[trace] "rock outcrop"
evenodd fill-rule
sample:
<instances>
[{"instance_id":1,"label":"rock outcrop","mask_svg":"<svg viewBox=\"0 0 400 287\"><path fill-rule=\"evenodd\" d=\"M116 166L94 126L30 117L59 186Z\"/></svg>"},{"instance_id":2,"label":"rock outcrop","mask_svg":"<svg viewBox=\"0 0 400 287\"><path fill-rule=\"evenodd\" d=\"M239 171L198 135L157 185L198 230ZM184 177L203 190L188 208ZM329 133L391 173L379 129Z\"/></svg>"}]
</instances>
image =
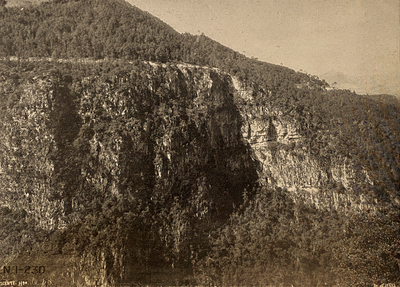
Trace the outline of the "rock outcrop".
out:
<instances>
[{"instance_id":1,"label":"rock outcrop","mask_svg":"<svg viewBox=\"0 0 400 287\"><path fill-rule=\"evenodd\" d=\"M251 165L257 170L257 181L252 170L245 176L245 183L229 183L230 188L240 187L234 196L239 200L243 189L253 187L256 181L264 185L276 186L290 190L307 190L324 189L338 186L351 193L362 185L374 186L370 172L353 158L340 155L322 159L312 151L303 126L291 112L280 110L267 104L271 92L247 87L237 79L216 69L185 64L173 65L149 63L147 74L133 82L128 79L115 77L113 83L105 82L95 75L73 83L74 92L65 87L69 84L51 76L35 77L19 85L20 96L6 112L3 122L1 181L4 198L2 205L23 208L34 216L46 228L56 228L57 222L55 214L80 210L85 204L78 202L84 198L89 202L97 195L102 196L108 193L114 195L121 194L120 187L134 184L140 190L152 189L174 173L178 178L177 170L188 176L192 170L182 166L197 166L201 169L212 161L213 168L218 171L213 184L203 178L204 174L191 183L195 189L204 189L207 185L220 186L219 175L226 179L227 174L221 170L227 168L236 175L236 171L241 173ZM68 190L76 188L76 184L67 180L72 174L79 177L89 193L73 197ZM51 193L61 195L63 208L47 199ZM11 84L11 80L3 77L2 86L4 94ZM70 162L68 157L85 157L76 167L77 162ZM316 132L329 137L329 131L320 130ZM222 157L221 165L215 166L218 156ZM254 99L264 97L264 103L259 103ZM208 192L219 193L211 188ZM329 144L334 145L335 139Z\"/></svg>"},{"instance_id":2,"label":"rock outcrop","mask_svg":"<svg viewBox=\"0 0 400 287\"><path fill-rule=\"evenodd\" d=\"M27 212L27 218L37 223L37 227L50 233L75 224L79 234L97 239L113 234L109 242L120 242L99 248L92 252L83 251L74 270L82 270L89 266L100 266L100 285L105 286L115 279L127 276L124 267L135 262L142 265L150 264L153 256L164 250L163 264L184 267L198 250L189 240L201 241L211 227L210 221L216 226L228 218L234 209L243 203L243 194L251 195L261 186L286 189L295 200L302 200L319 208L361 210L374 204L368 201L362 190L374 190L377 184L376 175L354 157L338 153L326 156L340 140L328 130L307 128L309 123L301 122L301 114L294 109L281 110L267 102L272 92L245 85L235 78L217 69L184 64L158 64L146 62L131 66L129 71L107 75L99 73L77 79L65 73L55 72L33 77L27 76L17 84L9 77L3 76L0 84L2 95L8 95L3 106L0 168L1 206ZM144 222L146 217L151 217L146 224L153 236L152 244L138 241L138 249L127 252L121 240L136 242L138 234L122 235L118 231L125 221ZM94 230L79 230L80 222L92 222L109 230L102 233ZM97 273L90 271L76 282L92 282ZM313 150L319 139L324 140L325 156ZM379 178L388 180L387 189L393 188L390 175L384 174ZM97 219L92 215L98 213L106 217ZM107 227L110 219L116 231ZM78 244L91 245L89 239ZM61 246L59 252L69 249Z\"/></svg>"}]
</instances>

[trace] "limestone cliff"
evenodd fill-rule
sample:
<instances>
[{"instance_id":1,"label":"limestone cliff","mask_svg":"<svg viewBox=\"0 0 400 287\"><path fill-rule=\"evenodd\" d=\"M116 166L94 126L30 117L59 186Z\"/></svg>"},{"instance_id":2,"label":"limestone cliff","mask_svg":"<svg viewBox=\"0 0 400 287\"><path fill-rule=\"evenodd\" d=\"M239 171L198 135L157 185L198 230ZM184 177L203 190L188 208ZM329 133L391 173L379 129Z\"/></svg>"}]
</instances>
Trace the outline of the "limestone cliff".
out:
<instances>
[{"instance_id":1,"label":"limestone cliff","mask_svg":"<svg viewBox=\"0 0 400 287\"><path fill-rule=\"evenodd\" d=\"M241 136L242 119L234 103L227 75L210 69L155 65L143 63L123 72L107 75L95 73L87 77L74 78L59 71L50 71L39 77L29 73L15 83L8 74L3 76L1 85L6 102L3 106L1 148L1 166L2 208L25 211L25 221L35 225L36 232L52 233L56 231L71 230L61 236L72 236L74 244L52 244L52 253L78 257L72 270L85 270L75 282L110 282L115 278L130 276L125 267L140 261L143 267L151 263L185 267L198 246L192 247L193 240L201 241L213 225L207 223L214 220L217 225L227 219L236 206L241 204L244 191L252 192L257 186L257 165ZM4 251L4 260L8 262L28 246L30 250L40 240L29 234L15 249ZM126 223L130 227L136 220L143 230L143 234L134 228L130 232L122 228ZM131 243L138 239L137 249L127 253L127 239ZM102 247L92 246L96 240L109 242ZM89 266L97 266L108 271L93 271ZM92 222L93 230L86 230L88 222ZM143 238L155 238L146 243ZM10 241L5 237L3 243Z\"/></svg>"},{"instance_id":2,"label":"limestone cliff","mask_svg":"<svg viewBox=\"0 0 400 287\"><path fill-rule=\"evenodd\" d=\"M126 266L162 263L171 266L188 266L201 252L201 245L211 229L222 224L243 201L243 194L252 196L260 185L287 190L295 200L302 200L321 209L347 209L360 210L374 204L364 190L377 190L378 182L386 182L385 190L395 190L398 170L391 172L375 171L352 155L333 151L344 141L328 128L314 127L306 120L309 115L294 107L289 109L276 107L269 100L273 93L241 82L236 78L217 69L184 64L161 64L142 62L118 68L111 73L95 72L80 77L56 69L36 76L28 72L22 72L23 77L17 80L13 76L3 72L0 85L5 101L3 105L0 167L2 207L26 212L26 221L35 222L36 227L49 233L69 229L71 234L81 234L83 240L68 234L76 244L55 244L55 253L66 254L73 253L80 258L74 270L89 270L88 266L98 266L102 271L85 271L77 282L99 280L101 286L105 286L115 279L133 276ZM29 238L19 244L19 248L34 243L36 239ZM18 250L10 250L3 255L9 259L16 255ZM130 226L136 224L131 233L123 233L123 226ZM138 248L125 246L127 241L134 242ZM95 245L102 240L110 243L103 246ZM153 238L144 243L142 237ZM55 67L64 68L61 64L54 63Z\"/></svg>"},{"instance_id":3,"label":"limestone cliff","mask_svg":"<svg viewBox=\"0 0 400 287\"><path fill-rule=\"evenodd\" d=\"M383 170L378 171L372 170L369 165L359 160L355 154L351 154L338 150L345 139L341 137L340 127L332 131L329 127L318 127L312 126L305 119L308 115L301 114L293 107L279 109L267 101L272 92L246 87L236 79L232 77L232 87L238 97L236 101L243 120L241 131L243 139L248 145L260 167L258 171L259 180L262 185L276 186L288 190L294 198L301 198L316 206L330 209L353 205L358 210L367 204L365 194L362 190L373 190L382 179L386 183L386 189L396 190L395 182L399 175L392 176ZM364 134L360 141L379 141L377 133ZM359 125L356 130L363 130L363 126ZM380 179L374 182L371 178Z\"/></svg>"},{"instance_id":4,"label":"limestone cliff","mask_svg":"<svg viewBox=\"0 0 400 287\"><path fill-rule=\"evenodd\" d=\"M83 207L79 201L87 197L88 203L97 195L119 194L122 186L128 186L127 180L142 190L160 185L166 175L181 177L176 169L189 175L191 170L181 166L196 164L200 169L209 164L211 157L222 156L224 164L212 167L226 180L227 174L221 170L228 168L233 172L256 165L258 182L291 190L313 190L339 186L350 193L362 185L374 186L371 173L354 158L341 154L322 159L311 150L320 142L307 140L307 126L302 123L294 110L280 110L267 102L271 92L247 87L237 79L216 69L185 64L176 66L163 64L148 63L148 72L134 82L116 76L112 83L103 81L97 77L88 77L73 83L73 90L54 76L35 77L18 85L18 98L6 112L3 128L1 173L4 197L3 205L24 209L35 216L43 227L48 228L56 223L56 214L61 212L59 207L46 200L50 193L68 194L69 185L75 185L66 179L73 173L83 179L81 184L91 191L81 196L66 196L62 200L68 214ZM329 145L333 150L339 139L326 130L311 131L325 140L329 139ZM69 162L68 156L86 157L77 168L64 165ZM208 185L202 176L197 176L195 185L201 189ZM11 80L3 77L2 86L4 94L11 85ZM61 175L61 182L55 182L54 173ZM255 178L254 171L249 171L250 176L254 186ZM202 148L215 152L203 154ZM263 104L254 99L264 97ZM19 206L15 206L15 198L19 199ZM211 186L221 184L217 179ZM239 185L238 181L226 190ZM235 196L241 198L238 190Z\"/></svg>"}]
</instances>

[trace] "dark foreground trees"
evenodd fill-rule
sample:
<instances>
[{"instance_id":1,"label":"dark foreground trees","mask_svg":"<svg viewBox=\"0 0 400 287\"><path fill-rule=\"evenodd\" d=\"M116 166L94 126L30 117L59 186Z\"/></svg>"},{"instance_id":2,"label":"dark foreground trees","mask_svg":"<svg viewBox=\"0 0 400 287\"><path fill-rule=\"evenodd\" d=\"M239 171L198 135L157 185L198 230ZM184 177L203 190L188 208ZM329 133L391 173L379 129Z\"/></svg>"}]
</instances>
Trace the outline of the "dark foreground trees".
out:
<instances>
[{"instance_id":1,"label":"dark foreground trees","mask_svg":"<svg viewBox=\"0 0 400 287\"><path fill-rule=\"evenodd\" d=\"M367 210L357 213L342 214L334 211L317 210L306 206L299 202L294 203L288 196L287 190L261 190L243 212L233 214L228 224L223 228L214 232L210 241L212 250L207 257L197 265L196 276L203 283L211 282L219 286L285 286L331 286L335 285L346 286L370 286L374 284L399 283L400 277L400 221L398 207L389 204L372 212Z\"/></svg>"}]
</instances>

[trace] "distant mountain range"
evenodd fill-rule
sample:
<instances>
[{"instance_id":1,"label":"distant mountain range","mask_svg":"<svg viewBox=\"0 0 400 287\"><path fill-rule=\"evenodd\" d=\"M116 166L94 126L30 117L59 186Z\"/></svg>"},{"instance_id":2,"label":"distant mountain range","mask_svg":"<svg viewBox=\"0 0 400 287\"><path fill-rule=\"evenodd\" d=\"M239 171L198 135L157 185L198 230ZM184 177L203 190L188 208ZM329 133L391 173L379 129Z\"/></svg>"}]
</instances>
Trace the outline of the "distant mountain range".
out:
<instances>
[{"instance_id":1,"label":"distant mountain range","mask_svg":"<svg viewBox=\"0 0 400 287\"><path fill-rule=\"evenodd\" d=\"M321 75L321 79L323 79L330 84L331 88L342 89L347 89L355 92L359 94L367 94L371 95L384 94L390 94L395 96L400 97L400 79L395 73L391 73L387 72L385 75L355 76L347 75L342 72L331 70Z\"/></svg>"}]
</instances>

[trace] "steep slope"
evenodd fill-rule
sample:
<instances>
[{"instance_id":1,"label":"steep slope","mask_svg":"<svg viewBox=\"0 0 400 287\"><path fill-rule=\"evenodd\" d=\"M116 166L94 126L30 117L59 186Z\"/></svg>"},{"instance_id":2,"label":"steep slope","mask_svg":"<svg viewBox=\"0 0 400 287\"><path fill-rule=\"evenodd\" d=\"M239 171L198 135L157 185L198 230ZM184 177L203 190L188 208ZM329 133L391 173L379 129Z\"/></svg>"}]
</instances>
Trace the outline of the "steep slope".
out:
<instances>
[{"instance_id":1,"label":"steep slope","mask_svg":"<svg viewBox=\"0 0 400 287\"><path fill-rule=\"evenodd\" d=\"M366 161L376 162L376 157L363 161L349 153L338 150L343 138L314 127L305 130L300 110L285 114L267 104L272 92L247 87L235 78L216 69L185 64L174 65L149 63L124 64L108 62L93 64L43 62L38 68L36 63L28 62L5 62L2 71L3 106L2 133L2 204L5 214L23 212L24 221L37 226L34 230L23 228L12 235L19 249L5 251L4 258L11 260L16 255L43 258L42 247L32 247L45 236L51 239L51 254L70 257L78 285L87 281L109 283L136 279L149 280L142 268L146 266L175 267L187 269L203 259L209 249L208 234L223 226L226 220L243 202L243 196L251 199L261 185L257 197L268 194L265 188L285 190L287 198L324 212L362 212L379 207L373 200L389 202L397 198L398 170L367 169ZM387 152L398 147L394 140L391 149L381 150L386 156L385 166L395 166L396 155ZM372 142L378 138L360 129L361 142ZM315 142L306 135L319 135L320 148L313 152ZM358 145L349 146L349 151L359 153ZM27 240L17 239L28 231ZM5 236L2 243L7 244L12 238ZM397 133L389 132L388 137L397 137ZM128 242L136 242L132 250ZM374 133L385 132L377 128Z\"/></svg>"},{"instance_id":2,"label":"steep slope","mask_svg":"<svg viewBox=\"0 0 400 287\"><path fill-rule=\"evenodd\" d=\"M67 0L63 1L52 1L37 5L28 6L23 9L16 7L6 7L0 19L1 31L0 56L14 56L24 58L32 57L77 58L111 59L118 58L132 60L136 59L165 62L181 61L187 63L217 67L250 83L254 82L258 84L280 90L300 84L305 84L313 86L323 86L328 84L314 77L299 73L285 67L273 65L248 58L212 40L204 35L196 36L185 34L181 35L157 18L123 1L111 1L101 0L79 1Z\"/></svg>"},{"instance_id":3,"label":"steep slope","mask_svg":"<svg viewBox=\"0 0 400 287\"><path fill-rule=\"evenodd\" d=\"M72 286L111 286L119 283L140 282L147 284L198 284L241 285L245 282L262 285L297 284L304 280L310 285L393 283L399 274L398 216L400 181L400 106L395 99L366 97L340 90L326 90L327 84L315 77L295 72L289 69L249 59L205 36L181 35L154 17L120 1L88 0L84 1L53 1L23 8L1 7L0 53L2 57L0 73L1 109L0 164L1 226L0 240L3 263L53 266L41 278L31 275L32 284L42 282L59 286L68 282Z\"/></svg>"},{"instance_id":4,"label":"steep slope","mask_svg":"<svg viewBox=\"0 0 400 287\"><path fill-rule=\"evenodd\" d=\"M320 91L310 90L307 95L302 91L296 91L297 96L303 96L303 102L299 101L288 105L277 107L274 101L275 94L271 91L246 87L234 79L233 83L238 92L238 106L245 123L242 128L242 135L252 148L264 168L260 179L263 183L292 190L301 189L315 190L330 189L337 191L356 191L357 197L362 195L361 186L370 192L383 187L392 191L392 195L396 196L399 189L399 145L396 140L399 136L400 123L398 119L399 105L396 101L387 103L377 102L366 96L359 96L346 91ZM308 102L308 106L303 105Z\"/></svg>"},{"instance_id":5,"label":"steep slope","mask_svg":"<svg viewBox=\"0 0 400 287\"><path fill-rule=\"evenodd\" d=\"M257 185L256 164L240 135L241 118L233 102L232 89L224 74L215 70L144 64L123 67L99 66L100 72L90 71L90 77L74 78L57 70L69 70L68 66L54 64L45 76L36 76L37 70L23 73L21 67L16 69L21 78L13 83L14 91L5 93L6 103L3 107L2 170L2 207L14 210L24 210L27 219L39 229L50 233L66 227L79 230L88 228L88 221L99 228L95 235L78 232L79 236L66 242L77 244L65 247L63 242L54 253L71 252L85 257L102 252L112 252L118 261L126 263L121 257L130 240L155 239L150 244L159 246L148 255L129 253L125 260L141 261L145 264L187 266L190 252L199 252L200 246L191 247L196 240L203 241L209 229L222 224L242 201L242 195L245 190L252 192ZM131 226L136 220L143 230L143 238L132 232L119 239L113 236L125 231L124 225ZM3 70L2 89L10 87L13 76ZM105 240L111 244L99 249L95 245L97 240ZM115 219L119 224L103 234L101 225L107 230ZM119 242L121 250L114 250L113 242ZM65 237L75 237L65 230ZM140 253L145 246L138 242Z\"/></svg>"}]
</instances>

